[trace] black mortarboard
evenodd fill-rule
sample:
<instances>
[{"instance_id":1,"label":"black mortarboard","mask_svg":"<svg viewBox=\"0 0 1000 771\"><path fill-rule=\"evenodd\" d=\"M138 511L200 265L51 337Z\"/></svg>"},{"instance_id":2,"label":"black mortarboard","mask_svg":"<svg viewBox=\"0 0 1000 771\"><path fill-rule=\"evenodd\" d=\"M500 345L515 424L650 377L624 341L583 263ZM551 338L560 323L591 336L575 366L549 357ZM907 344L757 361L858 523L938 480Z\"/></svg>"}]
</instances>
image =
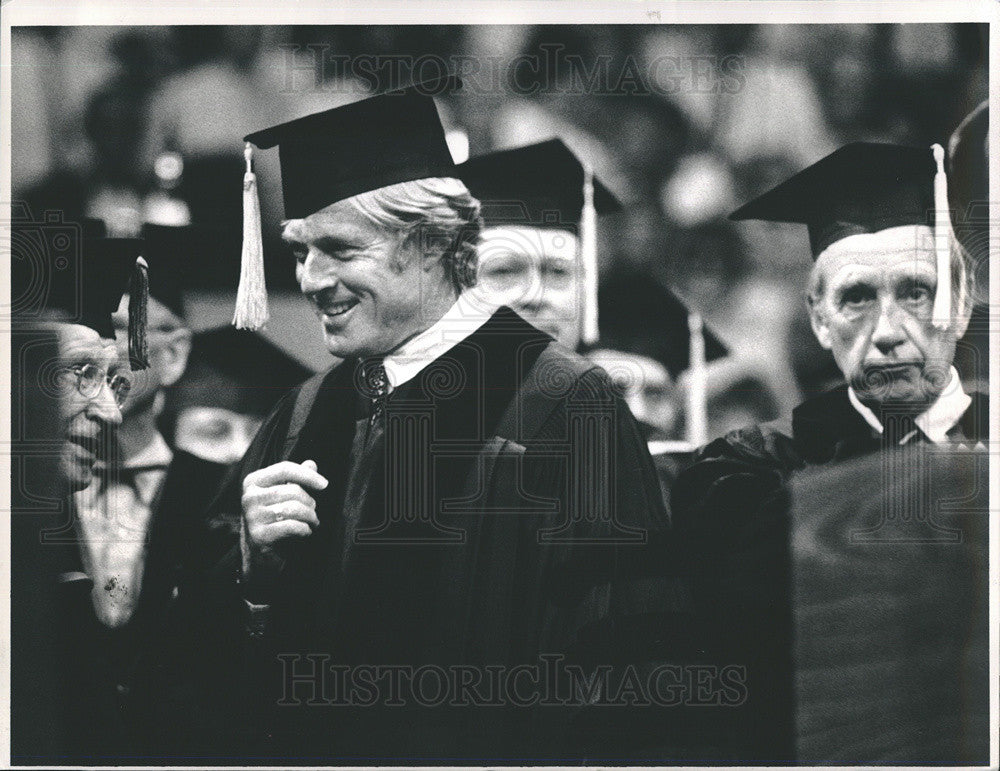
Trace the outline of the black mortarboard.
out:
<instances>
[{"instance_id":1,"label":"black mortarboard","mask_svg":"<svg viewBox=\"0 0 1000 771\"><path fill-rule=\"evenodd\" d=\"M482 204L482 216L487 227L522 225L537 227L563 227L571 230L580 224L584 201L585 167L578 157L558 138L541 143L495 152L470 159L458 167L458 174L472 193ZM593 204L597 214L612 213L622 208L616 198L596 177L593 181Z\"/></svg>"},{"instance_id":2,"label":"black mortarboard","mask_svg":"<svg viewBox=\"0 0 1000 771\"><path fill-rule=\"evenodd\" d=\"M932 149L860 142L846 145L730 214L732 220L754 219L807 224L813 258L837 241L852 235L875 232L892 227L906 225L933 225L935 208L934 187L936 164Z\"/></svg>"},{"instance_id":3,"label":"black mortarboard","mask_svg":"<svg viewBox=\"0 0 1000 771\"><path fill-rule=\"evenodd\" d=\"M597 281L598 277L596 215L618 211L621 207L614 195L604 186L561 139L553 139L544 142L496 152L473 158L458 167L458 176L482 205L481 212L485 227L518 226L557 228L579 232L581 262L583 267L582 318L581 338L586 345L596 342L598 335Z\"/></svg>"},{"instance_id":4,"label":"black mortarboard","mask_svg":"<svg viewBox=\"0 0 1000 771\"><path fill-rule=\"evenodd\" d=\"M195 333L184 376L168 390L167 409L175 414L185 408L197 406L226 408L237 413L266 416L281 396L313 374L311 370L259 334L226 326Z\"/></svg>"},{"instance_id":5,"label":"black mortarboard","mask_svg":"<svg viewBox=\"0 0 1000 771\"><path fill-rule=\"evenodd\" d=\"M731 214L730 220L756 219L807 224L813 259L837 241L854 235L875 233L889 228L908 225L925 225L934 228L937 282L932 318L934 325L942 329L952 323L951 289L951 245L953 237L948 209L948 183L945 171L943 148L938 144L925 148L869 143L851 143L837 150Z\"/></svg>"},{"instance_id":6,"label":"black mortarboard","mask_svg":"<svg viewBox=\"0 0 1000 771\"><path fill-rule=\"evenodd\" d=\"M150 296L163 304L179 317L184 317L184 290L188 287L193 265L201 256L197 232L190 226L167 226L147 223L143 226L144 256L149 266L150 280Z\"/></svg>"},{"instance_id":7,"label":"black mortarboard","mask_svg":"<svg viewBox=\"0 0 1000 771\"><path fill-rule=\"evenodd\" d=\"M607 348L640 354L661 362L674 378L689 367L690 349L689 310L679 297L647 273L630 269L624 269L615 272L600 283L598 296L601 310L600 337L594 348ZM727 347L704 325L705 361L711 361L728 355Z\"/></svg>"},{"instance_id":8,"label":"black mortarboard","mask_svg":"<svg viewBox=\"0 0 1000 771\"><path fill-rule=\"evenodd\" d=\"M394 184L429 177L453 176L454 165L432 95L461 86L458 78L446 77L418 84L310 115L247 135L244 140L262 149L278 146L286 218L305 217L331 204L358 194Z\"/></svg>"},{"instance_id":9,"label":"black mortarboard","mask_svg":"<svg viewBox=\"0 0 1000 771\"><path fill-rule=\"evenodd\" d=\"M36 316L47 311L55 313L59 320L93 328L101 337L114 339L114 327L111 319L128 287L142 249L142 241L137 239L82 238L82 232L94 232L89 223L86 227L65 223L56 228L53 236L43 227L14 225L12 235L11 282L16 309L19 314Z\"/></svg>"},{"instance_id":10,"label":"black mortarboard","mask_svg":"<svg viewBox=\"0 0 1000 771\"><path fill-rule=\"evenodd\" d=\"M107 237L107 229L106 224L102 219L94 218L83 218L81 221L81 233L84 238L103 238Z\"/></svg>"},{"instance_id":11,"label":"black mortarboard","mask_svg":"<svg viewBox=\"0 0 1000 771\"><path fill-rule=\"evenodd\" d=\"M454 163L432 95L459 88L461 81L449 75L313 114L244 136L246 164L243 185L243 240L240 277L233 323L239 329L257 330L266 325L268 314L263 252L263 237L252 162L252 144L262 149L278 146L286 218L303 218L346 198L395 184L426 178L455 176Z\"/></svg>"}]
</instances>

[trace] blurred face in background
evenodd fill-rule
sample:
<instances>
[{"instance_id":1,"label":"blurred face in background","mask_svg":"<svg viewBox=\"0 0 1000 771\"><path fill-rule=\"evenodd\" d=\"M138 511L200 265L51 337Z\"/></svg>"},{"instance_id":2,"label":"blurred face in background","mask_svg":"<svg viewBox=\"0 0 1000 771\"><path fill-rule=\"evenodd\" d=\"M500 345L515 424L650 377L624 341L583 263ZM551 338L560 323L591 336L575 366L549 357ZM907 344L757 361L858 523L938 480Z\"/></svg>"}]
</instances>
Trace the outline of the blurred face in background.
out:
<instances>
[{"instance_id":1,"label":"blurred face in background","mask_svg":"<svg viewBox=\"0 0 1000 771\"><path fill-rule=\"evenodd\" d=\"M152 409L158 413L163 398L161 390L174 384L182 375L186 366L191 344L191 333L169 308L151 296L148 301L147 314L148 327L147 331L149 368L131 373L132 387L128 398L122 407L123 419L128 422L129 417ZM118 309L112 316L120 360L128 364L128 311L129 295L124 295Z\"/></svg>"},{"instance_id":2,"label":"blurred face in background","mask_svg":"<svg viewBox=\"0 0 1000 771\"><path fill-rule=\"evenodd\" d=\"M968 323L968 313L956 314L948 329L940 330L931 323L937 278L932 229L926 226L905 226L841 239L821 254L815 263L813 291L809 300L812 327L821 345L831 351L838 366L862 402L870 406L888 404L912 406L919 411L935 400L948 383L956 346Z\"/></svg>"},{"instance_id":3,"label":"blurred face in background","mask_svg":"<svg viewBox=\"0 0 1000 771\"><path fill-rule=\"evenodd\" d=\"M177 416L174 439L175 447L207 460L224 464L234 463L242 458L263 422L261 416L244 414L220 407L204 406L193 406L181 410Z\"/></svg>"},{"instance_id":4,"label":"blurred face in background","mask_svg":"<svg viewBox=\"0 0 1000 771\"><path fill-rule=\"evenodd\" d=\"M121 423L122 417L117 400L107 379L119 374L128 377L128 365L120 362L115 341L101 338L96 331L80 324L55 324L58 340L60 361L58 375L60 414L64 440L60 455L60 468L71 489L80 491L91 483L95 462L106 457L112 432ZM88 366L92 369L86 371L97 376L84 379L83 394L78 386L80 381L75 372L85 371Z\"/></svg>"},{"instance_id":5,"label":"blurred face in background","mask_svg":"<svg viewBox=\"0 0 1000 771\"><path fill-rule=\"evenodd\" d=\"M633 415L640 422L657 429L668 436L672 435L676 427L678 413L676 388L666 368L656 360L642 355L607 349L599 349L588 354L588 358L607 372L617 392L621 394Z\"/></svg>"},{"instance_id":6,"label":"blurred face in background","mask_svg":"<svg viewBox=\"0 0 1000 771\"><path fill-rule=\"evenodd\" d=\"M522 227L497 227L484 230L478 249L478 283L474 290L488 304L509 306L535 327L551 335L564 346L573 349L578 346L580 321L578 312L581 271L578 255L578 240L572 232L557 229Z\"/></svg>"}]
</instances>

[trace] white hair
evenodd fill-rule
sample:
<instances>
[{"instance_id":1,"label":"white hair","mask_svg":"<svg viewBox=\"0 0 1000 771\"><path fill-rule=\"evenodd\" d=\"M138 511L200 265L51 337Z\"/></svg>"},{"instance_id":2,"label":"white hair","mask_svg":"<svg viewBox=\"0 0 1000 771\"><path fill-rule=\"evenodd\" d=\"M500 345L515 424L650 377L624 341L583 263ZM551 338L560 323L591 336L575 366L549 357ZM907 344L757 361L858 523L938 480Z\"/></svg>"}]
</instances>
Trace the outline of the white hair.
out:
<instances>
[{"instance_id":1,"label":"white hair","mask_svg":"<svg viewBox=\"0 0 1000 771\"><path fill-rule=\"evenodd\" d=\"M480 203L459 179L439 177L403 182L356 195L347 200L351 206L376 225L401 234L406 239L419 239L417 243L423 253L439 251L441 263L457 292L475 285L477 264L476 247L483 225L480 213Z\"/></svg>"}]
</instances>

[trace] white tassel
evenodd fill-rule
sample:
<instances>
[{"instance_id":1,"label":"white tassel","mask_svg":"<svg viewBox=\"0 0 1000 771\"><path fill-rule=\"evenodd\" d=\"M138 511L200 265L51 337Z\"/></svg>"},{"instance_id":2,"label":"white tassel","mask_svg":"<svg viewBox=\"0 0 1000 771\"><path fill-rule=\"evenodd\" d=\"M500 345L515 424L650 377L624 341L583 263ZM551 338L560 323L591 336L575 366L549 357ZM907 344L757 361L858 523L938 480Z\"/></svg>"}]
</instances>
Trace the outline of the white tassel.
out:
<instances>
[{"instance_id":1,"label":"white tassel","mask_svg":"<svg viewBox=\"0 0 1000 771\"><path fill-rule=\"evenodd\" d=\"M599 272L597 250L596 215L594 199L593 173L589 164L585 164L580 234L581 242L581 260L583 271L583 321L581 338L584 345L592 345L597 343L599 338L598 289Z\"/></svg>"},{"instance_id":2,"label":"white tassel","mask_svg":"<svg viewBox=\"0 0 1000 771\"><path fill-rule=\"evenodd\" d=\"M952 319L951 252L951 229L946 175L944 165L944 150L940 144L934 144L932 148L937 168L934 180L934 196L935 216L934 237L936 256L937 285L932 312L932 324L939 329L947 329L951 324Z\"/></svg>"},{"instance_id":3,"label":"white tassel","mask_svg":"<svg viewBox=\"0 0 1000 771\"><path fill-rule=\"evenodd\" d=\"M232 325L239 329L259 330L264 327L269 317L264 269L261 218L258 198L256 177L252 170L252 145L248 142L245 147L246 169L243 182L243 237L240 279Z\"/></svg>"},{"instance_id":4,"label":"white tassel","mask_svg":"<svg viewBox=\"0 0 1000 771\"><path fill-rule=\"evenodd\" d=\"M705 342L702 319L699 313L690 312L688 316L689 334L689 389L687 395L688 429L688 442L695 448L703 446L707 443L707 380Z\"/></svg>"}]
</instances>

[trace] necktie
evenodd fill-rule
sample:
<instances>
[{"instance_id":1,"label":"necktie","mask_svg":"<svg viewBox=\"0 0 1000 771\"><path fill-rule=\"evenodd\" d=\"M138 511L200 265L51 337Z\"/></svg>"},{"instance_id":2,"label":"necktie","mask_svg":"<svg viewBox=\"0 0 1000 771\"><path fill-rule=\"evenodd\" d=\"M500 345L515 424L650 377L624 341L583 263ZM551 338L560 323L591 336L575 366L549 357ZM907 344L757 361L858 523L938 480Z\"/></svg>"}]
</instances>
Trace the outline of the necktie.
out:
<instances>
[{"instance_id":1,"label":"necktie","mask_svg":"<svg viewBox=\"0 0 1000 771\"><path fill-rule=\"evenodd\" d=\"M926 436L916 424L912 415L905 414L887 415L884 419L884 432L883 437L885 446L920 443L928 441Z\"/></svg>"},{"instance_id":2,"label":"necktie","mask_svg":"<svg viewBox=\"0 0 1000 771\"><path fill-rule=\"evenodd\" d=\"M373 358L365 361L362 366L362 381L361 388L362 392L371 402L371 410L369 416L369 428L373 428L380 420L384 412L389 385L386 371L381 358Z\"/></svg>"}]
</instances>

